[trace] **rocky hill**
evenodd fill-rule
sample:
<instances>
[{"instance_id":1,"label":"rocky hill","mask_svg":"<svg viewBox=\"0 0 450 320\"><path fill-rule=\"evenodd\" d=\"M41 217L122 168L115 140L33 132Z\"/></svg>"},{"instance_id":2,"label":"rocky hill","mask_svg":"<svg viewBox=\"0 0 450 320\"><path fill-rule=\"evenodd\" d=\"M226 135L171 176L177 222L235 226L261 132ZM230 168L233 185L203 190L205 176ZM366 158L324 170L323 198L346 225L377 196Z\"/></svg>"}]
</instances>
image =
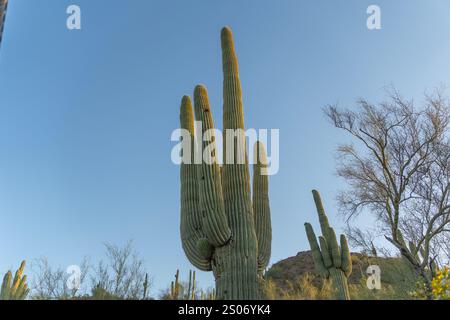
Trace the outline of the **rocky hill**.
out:
<instances>
[{"instance_id":1,"label":"rocky hill","mask_svg":"<svg viewBox=\"0 0 450 320\"><path fill-rule=\"evenodd\" d=\"M366 277L366 270L369 265L378 265L381 270L381 280L382 286L393 288L393 290L400 290L406 294L406 291L413 289L416 279L412 271L401 258L370 257L359 253L351 253L352 259L353 271L349 279L349 284L354 285L364 285ZM279 289L289 289L289 283L294 283L300 279L304 274L315 274L313 259L310 250L304 252L300 252L295 256L282 260L272 265L267 272L267 278L272 280ZM316 276L313 281L315 285L320 286L322 279Z\"/></svg>"}]
</instances>

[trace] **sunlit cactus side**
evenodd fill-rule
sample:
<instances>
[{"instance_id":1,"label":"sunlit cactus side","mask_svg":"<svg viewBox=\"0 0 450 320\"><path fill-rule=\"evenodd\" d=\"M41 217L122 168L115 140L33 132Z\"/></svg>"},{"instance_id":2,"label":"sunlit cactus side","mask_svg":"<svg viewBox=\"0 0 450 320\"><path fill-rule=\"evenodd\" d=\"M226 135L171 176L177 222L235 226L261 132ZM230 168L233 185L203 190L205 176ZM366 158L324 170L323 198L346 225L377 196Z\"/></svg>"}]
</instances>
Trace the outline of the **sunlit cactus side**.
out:
<instances>
[{"instance_id":1,"label":"sunlit cactus side","mask_svg":"<svg viewBox=\"0 0 450 320\"><path fill-rule=\"evenodd\" d=\"M313 190L313 195L319 219L322 234L319 238L318 242L311 224L305 223L306 234L309 241L316 270L323 277L331 279L336 293L336 298L340 300L350 300L348 285L348 278L352 271L352 265L350 253L346 237L343 235L340 236L340 246L339 246L334 229L330 226L318 191Z\"/></svg>"},{"instance_id":2,"label":"sunlit cactus side","mask_svg":"<svg viewBox=\"0 0 450 320\"><path fill-rule=\"evenodd\" d=\"M196 300L196 276L195 271L189 270L189 280L186 284L182 284L180 280L180 273L177 269L175 276L175 280L171 282L169 296L171 300Z\"/></svg>"},{"instance_id":3,"label":"sunlit cactus side","mask_svg":"<svg viewBox=\"0 0 450 320\"><path fill-rule=\"evenodd\" d=\"M179 270L177 270L175 276L175 281L173 281L171 282L170 291L170 296L171 300L179 300L180 298L180 290L181 286L179 280Z\"/></svg>"},{"instance_id":4,"label":"sunlit cactus side","mask_svg":"<svg viewBox=\"0 0 450 320\"><path fill-rule=\"evenodd\" d=\"M0 0L0 45L1 47L3 33L4 29L5 22L7 9L8 4L8 0Z\"/></svg>"},{"instance_id":5,"label":"sunlit cactus side","mask_svg":"<svg viewBox=\"0 0 450 320\"><path fill-rule=\"evenodd\" d=\"M255 147L260 151L259 162L255 165L253 186L254 192L252 199L247 153L243 162L241 153L227 154L227 144L234 143L234 150L246 150L245 141L234 136L234 140L226 141L226 129L245 130L241 86L239 76L237 59L231 31L227 26L221 33L223 68L223 127L224 131L223 151L224 165L219 167L215 152L203 152L208 149L215 150L214 125L206 87L200 85L195 88L194 97L195 119L202 123L202 131L194 133L194 115L191 99L187 95L182 99L180 115L181 128L189 131L192 150L189 163L181 163L181 222L180 229L183 248L189 261L196 267L204 271L213 271L216 282L216 299L230 299L243 300L260 298L260 286L261 276L270 259L271 239L271 227L267 176L261 176L261 171L265 171L266 157L262 143ZM203 135L203 142L199 146L203 159L202 164L194 164L195 134Z\"/></svg>"},{"instance_id":6,"label":"sunlit cactus side","mask_svg":"<svg viewBox=\"0 0 450 320\"><path fill-rule=\"evenodd\" d=\"M0 293L0 300L25 300L29 292L28 286L26 282L27 280L27 276L23 274L26 262L24 260L15 274L14 278L12 278L12 272L10 271L7 272L4 277L3 280Z\"/></svg>"}]
</instances>

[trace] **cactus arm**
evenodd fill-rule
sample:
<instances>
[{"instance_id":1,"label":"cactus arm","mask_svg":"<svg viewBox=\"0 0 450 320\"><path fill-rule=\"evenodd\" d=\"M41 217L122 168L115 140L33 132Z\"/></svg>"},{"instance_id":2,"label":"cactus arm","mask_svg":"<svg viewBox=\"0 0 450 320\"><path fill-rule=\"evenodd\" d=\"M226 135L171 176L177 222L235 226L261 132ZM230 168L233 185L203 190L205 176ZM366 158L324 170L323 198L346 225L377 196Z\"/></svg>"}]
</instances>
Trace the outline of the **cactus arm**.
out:
<instances>
[{"instance_id":1,"label":"cactus arm","mask_svg":"<svg viewBox=\"0 0 450 320\"><path fill-rule=\"evenodd\" d=\"M265 171L267 167L267 160L264 145L259 141L254 145L254 150L256 162L253 166L253 210L255 223L256 235L258 243L258 271L262 273L270 261L271 251L271 243L272 237L270 208L268 192L268 177Z\"/></svg>"},{"instance_id":2,"label":"cactus arm","mask_svg":"<svg viewBox=\"0 0 450 320\"><path fill-rule=\"evenodd\" d=\"M16 294L16 290L17 291L20 285L22 280L23 280L22 276L26 263L27 262L23 261L22 262L19 268L16 272L14 278L11 289L11 292L10 294L13 298Z\"/></svg>"},{"instance_id":3,"label":"cactus arm","mask_svg":"<svg viewBox=\"0 0 450 320\"><path fill-rule=\"evenodd\" d=\"M341 267L347 277L349 277L352 272L352 264L350 252L347 240L344 234L340 236L341 252L341 256L342 254L341 261Z\"/></svg>"},{"instance_id":4,"label":"cactus arm","mask_svg":"<svg viewBox=\"0 0 450 320\"><path fill-rule=\"evenodd\" d=\"M231 234L224 208L220 174L220 169L216 157L216 150L214 130L214 125L207 91L204 86L198 85L194 91L194 101L196 120L202 122L202 129L203 145L201 150L203 151L203 160L198 173L199 177L200 193L200 206L203 217L202 222L203 230L209 242L215 247L221 247L229 241ZM212 147L211 151L208 150Z\"/></svg>"},{"instance_id":5,"label":"cactus arm","mask_svg":"<svg viewBox=\"0 0 450 320\"><path fill-rule=\"evenodd\" d=\"M333 262L331 257L329 248L326 240L323 236L319 236L319 241L322 255L325 267L328 268L332 267L333 266Z\"/></svg>"},{"instance_id":6,"label":"cactus arm","mask_svg":"<svg viewBox=\"0 0 450 320\"><path fill-rule=\"evenodd\" d=\"M328 242L333 262L333 264L336 268L340 268L341 266L341 252L339 247L334 229L330 227L328 233L329 237Z\"/></svg>"},{"instance_id":7,"label":"cactus arm","mask_svg":"<svg viewBox=\"0 0 450 320\"><path fill-rule=\"evenodd\" d=\"M11 282L12 278L12 274L9 270L5 275L3 279L0 296L1 301L2 300L9 300L10 296Z\"/></svg>"},{"instance_id":8,"label":"cactus arm","mask_svg":"<svg viewBox=\"0 0 450 320\"><path fill-rule=\"evenodd\" d=\"M16 289L12 295L16 298L16 299L21 300L23 295L27 288L26 282L27 278L27 277L25 274L18 283L17 289Z\"/></svg>"},{"instance_id":9,"label":"cactus arm","mask_svg":"<svg viewBox=\"0 0 450 320\"><path fill-rule=\"evenodd\" d=\"M312 192L318 215L322 234L326 238L330 227L321 199L320 194L317 190L313 190Z\"/></svg>"},{"instance_id":10,"label":"cactus arm","mask_svg":"<svg viewBox=\"0 0 450 320\"><path fill-rule=\"evenodd\" d=\"M198 165L193 164L194 158L195 141L194 130L194 118L191 101L188 96L184 96L181 103L180 114L180 120L181 128L186 130L190 133L191 157L191 164L182 163L180 168L181 190L181 208L180 231L183 249L189 261L196 267L204 271L209 271L212 269L210 259L206 259L198 250L197 245L198 240L205 237L202 230L201 215L199 205L199 200L197 176Z\"/></svg>"},{"instance_id":11,"label":"cactus arm","mask_svg":"<svg viewBox=\"0 0 450 320\"><path fill-rule=\"evenodd\" d=\"M325 266L323 259L317 239L311 224L307 223L305 223L305 228L308 240L311 248L312 254L313 259L316 271L321 275L328 278L329 274L328 270Z\"/></svg>"}]
</instances>

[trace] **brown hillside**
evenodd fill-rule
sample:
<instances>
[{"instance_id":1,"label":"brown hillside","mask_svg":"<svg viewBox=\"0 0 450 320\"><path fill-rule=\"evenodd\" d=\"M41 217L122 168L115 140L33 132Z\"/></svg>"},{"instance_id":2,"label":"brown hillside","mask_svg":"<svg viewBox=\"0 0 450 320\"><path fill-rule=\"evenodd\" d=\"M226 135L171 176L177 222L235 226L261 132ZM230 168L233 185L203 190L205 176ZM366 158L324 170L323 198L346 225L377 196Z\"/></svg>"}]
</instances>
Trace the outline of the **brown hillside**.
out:
<instances>
[{"instance_id":1,"label":"brown hillside","mask_svg":"<svg viewBox=\"0 0 450 320\"><path fill-rule=\"evenodd\" d=\"M388 284L392 286L402 286L415 282L415 278L412 272L401 258L391 258L371 257L358 253L352 253L351 256L352 257L353 271L349 279L349 284L360 284L365 278L368 265L379 265L382 273L381 278L382 284ZM276 283L277 288L288 289L288 283L296 283L304 274L316 274L311 252L309 251L300 252L295 256L282 260L272 265L267 272L267 277ZM314 280L318 286L321 281L319 277Z\"/></svg>"}]
</instances>

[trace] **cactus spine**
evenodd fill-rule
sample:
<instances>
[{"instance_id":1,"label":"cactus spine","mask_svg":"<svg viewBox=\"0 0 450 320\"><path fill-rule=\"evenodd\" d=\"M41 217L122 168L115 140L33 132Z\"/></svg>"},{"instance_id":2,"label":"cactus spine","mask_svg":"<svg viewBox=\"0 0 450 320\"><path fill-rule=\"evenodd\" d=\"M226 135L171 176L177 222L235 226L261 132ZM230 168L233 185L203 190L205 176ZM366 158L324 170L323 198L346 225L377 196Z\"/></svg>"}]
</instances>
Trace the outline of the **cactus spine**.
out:
<instances>
[{"instance_id":1,"label":"cactus spine","mask_svg":"<svg viewBox=\"0 0 450 320\"><path fill-rule=\"evenodd\" d=\"M259 284L262 273L270 260L271 240L271 227L267 176L260 175L266 165L266 158L262 144L258 143L255 148L259 153L258 162L254 168L255 175L253 183L254 193L252 202L247 153L242 162L242 152L229 153L227 144L234 143L234 150L245 151L245 140L234 136L228 139L225 132L230 129L244 131L244 122L242 96L237 60L231 30L227 27L222 30L221 36L223 67L223 93L224 165L220 168L214 152L202 152L206 148L215 150L215 138L212 130L214 125L206 88L200 84L194 90L194 103L196 120L202 122L202 132L196 132L203 136L201 145L197 145L203 156L202 164L194 164L194 152L191 152L191 163L181 163L181 222L180 229L183 248L187 257L194 266L204 271L213 271L216 282L216 294L218 299L256 299L260 297ZM190 132L191 146L195 146L194 127L194 119L190 97L186 96L182 98L180 117L181 127Z\"/></svg>"},{"instance_id":2,"label":"cactus spine","mask_svg":"<svg viewBox=\"0 0 450 320\"><path fill-rule=\"evenodd\" d=\"M316 270L320 275L331 279L335 289L338 300L349 300L350 298L348 287L348 278L352 271L352 265L350 253L346 237L343 235L340 236L340 245L339 247L334 229L330 226L318 191L313 190L313 195L318 215L322 233L322 236L319 236L319 244L311 224L305 223L306 234L309 241Z\"/></svg>"},{"instance_id":3,"label":"cactus spine","mask_svg":"<svg viewBox=\"0 0 450 320\"><path fill-rule=\"evenodd\" d=\"M29 290L26 283L27 279L27 276L23 274L26 262L24 260L15 274L14 278L12 278L12 274L10 270L5 274L1 288L0 295L0 300L24 300L28 294Z\"/></svg>"}]
</instances>

